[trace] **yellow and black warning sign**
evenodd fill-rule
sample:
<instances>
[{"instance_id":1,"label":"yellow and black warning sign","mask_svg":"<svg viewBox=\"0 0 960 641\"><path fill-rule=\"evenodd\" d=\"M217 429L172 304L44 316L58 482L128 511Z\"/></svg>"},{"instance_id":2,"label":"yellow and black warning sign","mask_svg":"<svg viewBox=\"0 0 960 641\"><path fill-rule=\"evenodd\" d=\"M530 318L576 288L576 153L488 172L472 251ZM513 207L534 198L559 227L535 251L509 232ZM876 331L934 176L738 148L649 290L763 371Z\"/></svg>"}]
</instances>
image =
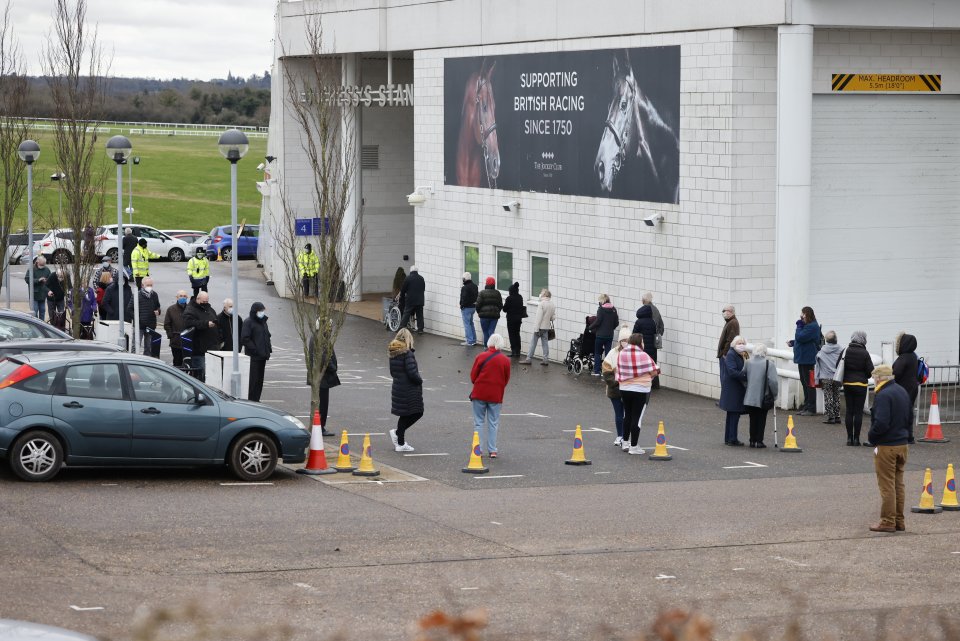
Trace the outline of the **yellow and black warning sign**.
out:
<instances>
[{"instance_id":1,"label":"yellow and black warning sign","mask_svg":"<svg viewBox=\"0 0 960 641\"><path fill-rule=\"evenodd\" d=\"M836 92L941 92L941 74L846 74L832 74L832 90Z\"/></svg>"}]
</instances>

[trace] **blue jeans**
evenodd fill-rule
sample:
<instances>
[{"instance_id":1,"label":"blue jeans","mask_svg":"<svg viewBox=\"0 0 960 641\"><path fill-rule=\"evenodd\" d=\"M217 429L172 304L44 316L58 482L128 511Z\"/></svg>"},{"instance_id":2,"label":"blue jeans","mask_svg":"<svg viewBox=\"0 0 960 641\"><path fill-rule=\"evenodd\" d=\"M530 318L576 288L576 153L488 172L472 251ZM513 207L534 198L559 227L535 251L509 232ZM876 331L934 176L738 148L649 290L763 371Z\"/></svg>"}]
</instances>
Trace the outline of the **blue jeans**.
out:
<instances>
[{"instance_id":1,"label":"blue jeans","mask_svg":"<svg viewBox=\"0 0 960 641\"><path fill-rule=\"evenodd\" d=\"M473 322L473 318L475 311L475 307L461 308L461 312L465 335L465 342L472 345L476 343L476 336L475 327Z\"/></svg>"},{"instance_id":2,"label":"blue jeans","mask_svg":"<svg viewBox=\"0 0 960 641\"><path fill-rule=\"evenodd\" d=\"M615 421L617 436L622 438L623 436L624 407L621 398L609 398L613 407Z\"/></svg>"},{"instance_id":3,"label":"blue jeans","mask_svg":"<svg viewBox=\"0 0 960 641\"><path fill-rule=\"evenodd\" d=\"M472 400L472 405L474 417L475 429L479 434L481 449L490 452L497 452L496 440L502 404L478 400Z\"/></svg>"},{"instance_id":4,"label":"blue jeans","mask_svg":"<svg viewBox=\"0 0 960 641\"><path fill-rule=\"evenodd\" d=\"M609 336L604 337L598 336L595 339L594 364L594 374L600 374L601 370L602 360L604 358L611 348L613 337Z\"/></svg>"},{"instance_id":5,"label":"blue jeans","mask_svg":"<svg viewBox=\"0 0 960 641\"><path fill-rule=\"evenodd\" d=\"M47 307L47 301L43 300L39 301L33 300L31 302L31 306L32 314L37 317L42 321L45 319L45 311Z\"/></svg>"},{"instance_id":6,"label":"blue jeans","mask_svg":"<svg viewBox=\"0 0 960 641\"><path fill-rule=\"evenodd\" d=\"M487 347L487 342L491 336L495 333L498 320L497 318L480 318L480 323L483 334L483 345Z\"/></svg>"}]
</instances>

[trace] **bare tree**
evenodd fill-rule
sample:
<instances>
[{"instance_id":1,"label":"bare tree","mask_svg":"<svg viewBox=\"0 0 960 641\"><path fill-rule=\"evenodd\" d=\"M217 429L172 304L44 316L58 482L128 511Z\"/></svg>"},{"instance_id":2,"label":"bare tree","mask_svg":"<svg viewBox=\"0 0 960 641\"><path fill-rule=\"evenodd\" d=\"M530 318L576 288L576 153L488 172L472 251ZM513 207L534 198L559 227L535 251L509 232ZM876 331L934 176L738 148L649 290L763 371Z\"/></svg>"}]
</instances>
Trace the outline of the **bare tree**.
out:
<instances>
[{"instance_id":1,"label":"bare tree","mask_svg":"<svg viewBox=\"0 0 960 641\"><path fill-rule=\"evenodd\" d=\"M6 258L9 239L16 211L23 199L26 187L25 174L25 164L18 158L17 149L22 141L28 138L28 127L24 116L29 90L22 53L13 34L10 1L8 1L0 18L0 166L2 189L0 200L0 257L0 287L5 279L5 271L8 267Z\"/></svg>"},{"instance_id":2,"label":"bare tree","mask_svg":"<svg viewBox=\"0 0 960 641\"><path fill-rule=\"evenodd\" d=\"M320 17L306 20L305 35L310 57L296 59L300 64L292 66L288 57L283 62L283 72L287 87L286 105L296 125L312 179L310 212L297 206L287 189L282 175L278 184L283 213L283 221L272 232L283 263L286 289L293 302L295 324L302 342L312 394L311 415L315 407L318 387L328 364L349 304L348 293L360 278L364 236L360 219L350 220L347 214L353 193L357 162L352 133L355 123L355 111L339 102L333 89L340 84L340 60L322 55L323 32ZM303 289L298 258L306 243L310 243L319 261L315 295L309 297ZM294 225L297 218L320 218L320 229L308 236L298 235Z\"/></svg>"},{"instance_id":3,"label":"bare tree","mask_svg":"<svg viewBox=\"0 0 960 641\"><path fill-rule=\"evenodd\" d=\"M90 29L86 21L87 0L56 0L52 32L42 53L42 64L53 102L54 116L54 155L58 165L57 170L65 175L60 184L64 202L62 224L73 231L74 249L71 271L72 324L74 336L79 336L81 301L92 274L97 252L93 246L87 249L92 233L104 221L104 195L108 166L96 155L106 153L98 143L98 127L102 118L109 62L98 40L96 28Z\"/></svg>"}]
</instances>

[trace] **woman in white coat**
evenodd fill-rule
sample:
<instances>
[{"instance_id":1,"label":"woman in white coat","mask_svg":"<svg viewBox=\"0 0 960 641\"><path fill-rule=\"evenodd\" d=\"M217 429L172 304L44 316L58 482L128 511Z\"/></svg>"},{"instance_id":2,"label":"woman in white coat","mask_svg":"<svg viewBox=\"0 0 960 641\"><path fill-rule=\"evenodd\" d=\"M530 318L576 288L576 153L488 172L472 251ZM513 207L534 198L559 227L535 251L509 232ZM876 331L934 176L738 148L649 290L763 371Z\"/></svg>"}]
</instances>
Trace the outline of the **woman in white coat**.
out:
<instances>
[{"instance_id":1,"label":"woman in white coat","mask_svg":"<svg viewBox=\"0 0 960 641\"><path fill-rule=\"evenodd\" d=\"M554 304L551 299L551 294L549 290L545 288L540 293L538 310L534 322L534 331L528 352L527 358L519 362L522 364L531 364L536 350L538 340L542 341L543 351L542 366L548 366L549 347L548 333L552 326L555 318L556 309Z\"/></svg>"}]
</instances>

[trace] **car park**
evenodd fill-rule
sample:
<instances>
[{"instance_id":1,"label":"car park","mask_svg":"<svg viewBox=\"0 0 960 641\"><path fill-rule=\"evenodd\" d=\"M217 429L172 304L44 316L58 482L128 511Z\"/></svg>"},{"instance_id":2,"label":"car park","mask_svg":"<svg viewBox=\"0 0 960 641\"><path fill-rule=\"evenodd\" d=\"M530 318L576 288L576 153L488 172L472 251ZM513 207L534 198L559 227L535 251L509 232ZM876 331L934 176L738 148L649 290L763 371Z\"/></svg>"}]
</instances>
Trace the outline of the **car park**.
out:
<instances>
[{"instance_id":1,"label":"car park","mask_svg":"<svg viewBox=\"0 0 960 641\"><path fill-rule=\"evenodd\" d=\"M123 225L122 229L131 228L133 235L138 238L143 238L147 240L147 249L173 262L180 262L189 257L191 249L190 244L180 239L176 239L157 229L146 225L136 224ZM115 261L117 260L116 236L117 230L117 224L101 226L97 231L97 239L103 251Z\"/></svg>"},{"instance_id":2,"label":"car park","mask_svg":"<svg viewBox=\"0 0 960 641\"><path fill-rule=\"evenodd\" d=\"M20 264L22 260L29 263L29 250L28 233L24 232L17 232L9 235L8 239L6 260L8 265L16 265Z\"/></svg>"},{"instance_id":3,"label":"car park","mask_svg":"<svg viewBox=\"0 0 960 641\"><path fill-rule=\"evenodd\" d=\"M207 254L210 259L214 259L219 253L223 260L230 260L234 247L234 240L232 234L232 225L215 227L210 233L211 240L206 249ZM243 225L241 229L241 235L236 247L238 258L256 258L258 247L259 225Z\"/></svg>"},{"instance_id":4,"label":"car park","mask_svg":"<svg viewBox=\"0 0 960 641\"><path fill-rule=\"evenodd\" d=\"M235 399L154 358L124 353L75 352L24 353L0 360L0 456L8 461L15 476L27 481L48 481L63 467L226 466L243 481L261 481L272 475L278 462L303 463L311 436L305 425L294 416L259 403Z\"/></svg>"},{"instance_id":5,"label":"car park","mask_svg":"<svg viewBox=\"0 0 960 641\"><path fill-rule=\"evenodd\" d=\"M171 237L180 239L191 244L203 237L209 234L206 232L195 230L159 230L163 233Z\"/></svg>"},{"instance_id":6,"label":"car park","mask_svg":"<svg viewBox=\"0 0 960 641\"><path fill-rule=\"evenodd\" d=\"M190 250L188 256L193 257L198 249L206 251L207 246L211 241L210 235L206 232L191 232L179 231L177 232L165 231L165 233L190 244Z\"/></svg>"},{"instance_id":7,"label":"car park","mask_svg":"<svg viewBox=\"0 0 960 641\"><path fill-rule=\"evenodd\" d=\"M32 314L8 309L0 309L0 342L38 339L42 338L61 339L73 339L70 335L41 320Z\"/></svg>"},{"instance_id":8,"label":"car park","mask_svg":"<svg viewBox=\"0 0 960 641\"><path fill-rule=\"evenodd\" d=\"M68 264L72 262L76 253L73 229L59 228L49 231L38 239L36 233L34 242L33 253L35 257L41 255L50 263L61 264ZM25 253L21 258L21 262L29 262L29 256Z\"/></svg>"}]
</instances>

